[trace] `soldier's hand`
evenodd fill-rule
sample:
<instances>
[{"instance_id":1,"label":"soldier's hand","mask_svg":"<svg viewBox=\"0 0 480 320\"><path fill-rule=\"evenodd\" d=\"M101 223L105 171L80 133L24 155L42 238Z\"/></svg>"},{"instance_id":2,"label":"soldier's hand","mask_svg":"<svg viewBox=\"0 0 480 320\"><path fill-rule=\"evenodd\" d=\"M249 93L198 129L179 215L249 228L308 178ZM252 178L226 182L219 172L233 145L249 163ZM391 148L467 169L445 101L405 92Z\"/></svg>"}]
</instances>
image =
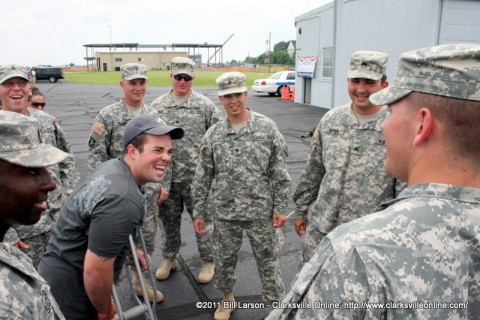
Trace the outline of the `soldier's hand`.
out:
<instances>
[{"instance_id":1,"label":"soldier's hand","mask_svg":"<svg viewBox=\"0 0 480 320\"><path fill-rule=\"evenodd\" d=\"M308 224L308 220L296 219L294 223L296 233L301 237L305 234L307 225Z\"/></svg>"},{"instance_id":2,"label":"soldier's hand","mask_svg":"<svg viewBox=\"0 0 480 320\"><path fill-rule=\"evenodd\" d=\"M137 256L142 269L144 272L147 268L147 265L151 266L151 259L149 255L144 253L142 250L138 249L136 249Z\"/></svg>"},{"instance_id":3,"label":"soldier's hand","mask_svg":"<svg viewBox=\"0 0 480 320\"><path fill-rule=\"evenodd\" d=\"M25 243L23 241L19 240L14 246L18 248L19 249L28 250L29 248L29 246Z\"/></svg>"},{"instance_id":4,"label":"soldier's hand","mask_svg":"<svg viewBox=\"0 0 480 320\"><path fill-rule=\"evenodd\" d=\"M161 187L159 194L158 198L157 196L156 204L159 205L166 201L169 197L169 193L166 189L162 188Z\"/></svg>"},{"instance_id":5,"label":"soldier's hand","mask_svg":"<svg viewBox=\"0 0 480 320\"><path fill-rule=\"evenodd\" d=\"M193 222L194 226L195 232L200 235L203 235L204 233L204 219L202 218L197 218L196 220L195 218Z\"/></svg>"},{"instance_id":6,"label":"soldier's hand","mask_svg":"<svg viewBox=\"0 0 480 320\"><path fill-rule=\"evenodd\" d=\"M280 214L273 214L273 227L277 228L282 227L285 225L287 219L286 215Z\"/></svg>"}]
</instances>

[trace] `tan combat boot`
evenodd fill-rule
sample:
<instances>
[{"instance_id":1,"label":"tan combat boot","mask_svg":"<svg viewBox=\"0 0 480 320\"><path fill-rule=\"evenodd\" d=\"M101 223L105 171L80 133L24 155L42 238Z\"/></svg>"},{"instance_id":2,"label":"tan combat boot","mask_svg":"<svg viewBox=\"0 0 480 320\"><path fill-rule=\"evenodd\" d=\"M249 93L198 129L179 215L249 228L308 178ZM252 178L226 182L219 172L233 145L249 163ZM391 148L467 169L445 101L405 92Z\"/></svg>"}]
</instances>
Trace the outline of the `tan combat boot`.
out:
<instances>
[{"instance_id":1,"label":"tan combat boot","mask_svg":"<svg viewBox=\"0 0 480 320\"><path fill-rule=\"evenodd\" d=\"M214 314L214 320L229 320L231 314L236 308L233 292L227 292L229 293L224 293L224 297L221 303L219 308L217 308Z\"/></svg>"},{"instance_id":2,"label":"tan combat boot","mask_svg":"<svg viewBox=\"0 0 480 320\"><path fill-rule=\"evenodd\" d=\"M172 269L175 269L177 263L176 259L164 259L162 263L158 268L156 272L156 279L160 280L164 280L168 278Z\"/></svg>"},{"instance_id":3,"label":"tan combat boot","mask_svg":"<svg viewBox=\"0 0 480 320\"><path fill-rule=\"evenodd\" d=\"M132 279L135 292L137 296L142 296L143 298L143 293L141 289L140 283L136 273L133 273L133 279ZM144 282L145 286L148 296L150 302L154 302L154 289L148 284ZM157 302L162 302L164 299L163 293L158 290L156 290Z\"/></svg>"},{"instance_id":4,"label":"tan combat boot","mask_svg":"<svg viewBox=\"0 0 480 320\"><path fill-rule=\"evenodd\" d=\"M203 284L209 283L213 279L214 275L214 263L211 261L204 261L202 268L198 276L197 281L198 283Z\"/></svg>"}]
</instances>

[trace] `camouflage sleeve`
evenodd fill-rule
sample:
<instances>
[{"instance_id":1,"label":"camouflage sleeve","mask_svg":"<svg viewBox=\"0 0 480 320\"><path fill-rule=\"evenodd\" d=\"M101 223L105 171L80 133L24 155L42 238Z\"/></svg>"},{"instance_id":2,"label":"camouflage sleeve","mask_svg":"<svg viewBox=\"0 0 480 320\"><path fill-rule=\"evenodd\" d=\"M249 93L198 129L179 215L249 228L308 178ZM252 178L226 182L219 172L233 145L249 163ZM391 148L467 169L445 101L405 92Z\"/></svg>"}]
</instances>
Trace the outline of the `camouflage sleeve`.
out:
<instances>
[{"instance_id":1,"label":"camouflage sleeve","mask_svg":"<svg viewBox=\"0 0 480 320\"><path fill-rule=\"evenodd\" d=\"M286 158L288 155L287 146L283 137L276 127L274 131L272 154L270 155L269 168L270 179L273 191L274 213L284 214L288 203L288 198L291 192L291 179L286 164Z\"/></svg>"},{"instance_id":2,"label":"camouflage sleeve","mask_svg":"<svg viewBox=\"0 0 480 320\"><path fill-rule=\"evenodd\" d=\"M20 238L17 232L14 228L9 228L4 237L4 242L14 245L19 241L20 241Z\"/></svg>"},{"instance_id":3,"label":"camouflage sleeve","mask_svg":"<svg viewBox=\"0 0 480 320\"><path fill-rule=\"evenodd\" d=\"M79 173L77 170L72 150L71 144L67 136L61 127L54 121L53 122L56 128L56 143L58 148L67 153L72 155L59 164L60 177L62 185L66 194L70 194L73 190L75 186L79 179Z\"/></svg>"},{"instance_id":4,"label":"camouflage sleeve","mask_svg":"<svg viewBox=\"0 0 480 320\"><path fill-rule=\"evenodd\" d=\"M308 207L315 201L319 191L321 182L325 173L325 169L323 164L322 153L321 134L320 134L319 126L312 137L312 143L305 167L303 170L299 183L293 194L293 199L296 205L295 214L297 218L307 219Z\"/></svg>"},{"instance_id":5,"label":"camouflage sleeve","mask_svg":"<svg viewBox=\"0 0 480 320\"><path fill-rule=\"evenodd\" d=\"M92 171L101 164L107 161L108 157L107 150L110 143L110 137L107 130L106 131L107 126L104 118L99 114L95 118L92 129L88 144L89 146L88 163L89 171Z\"/></svg>"},{"instance_id":6,"label":"camouflage sleeve","mask_svg":"<svg viewBox=\"0 0 480 320\"><path fill-rule=\"evenodd\" d=\"M199 153L198 160L195 173L193 178L192 185L193 213L193 218L205 218L205 213L207 201L213 180L215 167L213 156L213 151L207 139L205 139Z\"/></svg>"},{"instance_id":7,"label":"camouflage sleeve","mask_svg":"<svg viewBox=\"0 0 480 320\"><path fill-rule=\"evenodd\" d=\"M340 267L336 254L329 239L325 238L321 243L312 259L306 263L297 275L292 285L292 289L279 304L277 309L272 312L267 319L363 319L364 309L360 308L355 309L346 307L345 303L352 301L359 302L368 300L367 294L375 296L375 290L370 288L362 260L354 250L347 256L349 269L356 271L345 274ZM345 287L352 288L351 292L346 292ZM350 293L353 298L347 298Z\"/></svg>"},{"instance_id":8,"label":"camouflage sleeve","mask_svg":"<svg viewBox=\"0 0 480 320\"><path fill-rule=\"evenodd\" d=\"M207 128L209 128L215 124L217 122L223 118L223 116L221 112L216 106L212 101L209 116L207 120Z\"/></svg>"},{"instance_id":9,"label":"camouflage sleeve","mask_svg":"<svg viewBox=\"0 0 480 320\"><path fill-rule=\"evenodd\" d=\"M168 166L164 176L163 180L160 184L160 185L162 189L167 189L165 190L170 191L172 178L172 164L171 162Z\"/></svg>"},{"instance_id":10,"label":"camouflage sleeve","mask_svg":"<svg viewBox=\"0 0 480 320\"><path fill-rule=\"evenodd\" d=\"M397 198L400 193L407 187L407 183L405 181L401 180L395 179L394 190L394 198Z\"/></svg>"}]
</instances>

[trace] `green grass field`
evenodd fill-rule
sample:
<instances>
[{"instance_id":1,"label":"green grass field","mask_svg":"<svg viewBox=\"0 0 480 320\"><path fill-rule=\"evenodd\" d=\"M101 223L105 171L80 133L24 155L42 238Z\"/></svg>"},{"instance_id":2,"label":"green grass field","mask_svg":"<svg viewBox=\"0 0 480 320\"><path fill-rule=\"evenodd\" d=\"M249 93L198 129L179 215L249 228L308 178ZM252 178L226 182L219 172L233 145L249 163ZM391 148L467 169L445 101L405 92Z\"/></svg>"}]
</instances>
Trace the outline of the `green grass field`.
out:
<instances>
[{"instance_id":1,"label":"green grass field","mask_svg":"<svg viewBox=\"0 0 480 320\"><path fill-rule=\"evenodd\" d=\"M118 84L121 77L119 72L100 72L92 71L88 72L74 71L70 72L65 70L65 82L78 83L101 84ZM194 86L207 86L209 87L216 86L215 79L223 73L227 71L223 70L214 71L210 70L196 70L195 75ZM171 86L171 81L169 75L171 71L163 70L157 71L148 71L148 84L152 86ZM251 87L255 79L266 78L275 72L272 69L272 73L264 72L241 71L247 76L247 87Z\"/></svg>"}]
</instances>

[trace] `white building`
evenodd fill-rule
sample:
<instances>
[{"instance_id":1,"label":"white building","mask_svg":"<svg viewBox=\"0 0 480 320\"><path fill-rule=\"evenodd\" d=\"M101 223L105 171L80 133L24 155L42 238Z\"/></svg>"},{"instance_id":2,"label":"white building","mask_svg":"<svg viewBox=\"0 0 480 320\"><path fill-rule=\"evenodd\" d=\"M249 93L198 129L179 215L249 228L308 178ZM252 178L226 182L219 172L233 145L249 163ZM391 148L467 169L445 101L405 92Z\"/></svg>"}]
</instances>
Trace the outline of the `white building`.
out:
<instances>
[{"instance_id":1,"label":"white building","mask_svg":"<svg viewBox=\"0 0 480 320\"><path fill-rule=\"evenodd\" d=\"M330 3L308 12L295 18L296 32L296 102L327 108L331 108L348 102L347 75L351 53L358 50L371 50L388 52L389 56L387 71L388 80L392 83L396 72L399 55L403 52L423 47L451 43L480 43L480 1L476 0L335 0ZM313 71L313 78L301 76L304 70ZM315 68L308 70L313 64L311 60L316 60Z\"/></svg>"}]
</instances>

